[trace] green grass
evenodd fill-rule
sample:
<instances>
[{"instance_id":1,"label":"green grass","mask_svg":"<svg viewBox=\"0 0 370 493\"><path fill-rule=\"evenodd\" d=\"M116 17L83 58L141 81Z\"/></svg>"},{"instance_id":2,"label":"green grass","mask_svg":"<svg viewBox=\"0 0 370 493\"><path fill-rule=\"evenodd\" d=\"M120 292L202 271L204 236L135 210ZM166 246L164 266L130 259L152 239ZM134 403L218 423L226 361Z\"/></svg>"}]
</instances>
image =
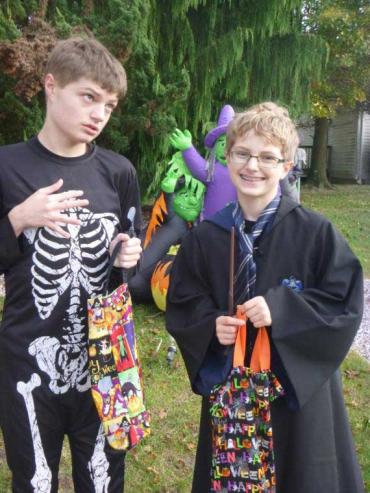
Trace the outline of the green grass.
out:
<instances>
[{"instance_id":1,"label":"green grass","mask_svg":"<svg viewBox=\"0 0 370 493\"><path fill-rule=\"evenodd\" d=\"M370 390L370 365L356 353L351 353L342 364L342 371L344 390L344 395L349 415L357 452L362 469L366 492L370 493Z\"/></svg>"},{"instance_id":2,"label":"green grass","mask_svg":"<svg viewBox=\"0 0 370 493\"><path fill-rule=\"evenodd\" d=\"M170 369L166 362L166 357L169 338L165 331L163 314L151 305L139 305L134 308L136 329L142 364L146 396L146 403L152 414L152 435L134 450L128 453L126 463L126 482L125 493L189 493L196 446L200 399L191 393L185 369L180 356L176 355L174 366ZM368 235L370 218L366 217L365 210L370 208L370 187L347 187L341 186L332 191L314 191L303 190L302 197L304 204L323 213L333 221L347 238L350 244L363 263L368 277L370 277ZM356 354L350 353L342 366L343 373L344 393L366 486L366 491L370 493L370 415L370 365ZM63 453L60 474L60 493L73 493L72 487L69 452L66 444ZM0 493L10 493L10 475L5 463L4 450L0 434Z\"/></svg>"},{"instance_id":3,"label":"green grass","mask_svg":"<svg viewBox=\"0 0 370 493\"><path fill-rule=\"evenodd\" d=\"M370 245L369 241L370 235L370 186L366 185L338 185L332 190L328 190L308 189L303 186L301 197L303 205L320 212L330 219L347 240L355 253L361 261L366 277L370 278Z\"/></svg>"}]
</instances>

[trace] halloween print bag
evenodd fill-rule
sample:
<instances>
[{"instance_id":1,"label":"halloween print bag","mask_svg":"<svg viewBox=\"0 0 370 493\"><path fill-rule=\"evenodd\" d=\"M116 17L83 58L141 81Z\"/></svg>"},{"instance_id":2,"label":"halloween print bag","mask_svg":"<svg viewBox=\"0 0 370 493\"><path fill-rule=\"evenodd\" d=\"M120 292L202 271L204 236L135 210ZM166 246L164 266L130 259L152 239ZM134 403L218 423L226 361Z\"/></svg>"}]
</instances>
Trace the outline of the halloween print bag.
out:
<instances>
[{"instance_id":1,"label":"halloween print bag","mask_svg":"<svg viewBox=\"0 0 370 493\"><path fill-rule=\"evenodd\" d=\"M210 396L210 411L212 427L212 447L211 492L275 493L275 475L272 428L271 424L270 407L271 402L283 394L283 390L277 379L270 371L270 348L268 334L264 327L259 329L252 354L250 368L244 365L247 332L246 323L239 329L235 345L233 367L225 383L214 387ZM238 309L236 317L245 320Z\"/></svg>"},{"instance_id":2,"label":"halloween print bag","mask_svg":"<svg viewBox=\"0 0 370 493\"><path fill-rule=\"evenodd\" d=\"M109 445L114 449L129 450L150 433L150 416L144 405L144 399L141 367L137 350L131 298L126 282L109 294L99 295L88 300L89 352L89 368L92 386L92 395ZM106 286L108 286L109 279L120 244L118 244L110 259Z\"/></svg>"}]
</instances>

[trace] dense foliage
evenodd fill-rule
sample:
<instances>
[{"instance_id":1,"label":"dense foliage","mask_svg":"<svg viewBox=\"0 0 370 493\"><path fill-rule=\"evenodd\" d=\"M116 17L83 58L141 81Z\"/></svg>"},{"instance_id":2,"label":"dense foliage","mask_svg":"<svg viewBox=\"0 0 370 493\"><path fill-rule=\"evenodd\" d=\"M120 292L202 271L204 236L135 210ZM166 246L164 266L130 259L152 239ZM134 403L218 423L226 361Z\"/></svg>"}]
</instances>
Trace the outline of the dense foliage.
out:
<instances>
[{"instance_id":1,"label":"dense foliage","mask_svg":"<svg viewBox=\"0 0 370 493\"><path fill-rule=\"evenodd\" d=\"M129 91L127 99L115 115L101 138L101 144L128 155L138 168L143 190L151 183L155 183L154 175L168 157L168 135L174 127L189 128L199 143L211 121L216 119L221 106L227 102L239 108L258 101L271 99L287 104L296 115L310 107L310 81L319 78L326 56L326 45L319 37L302 31L302 0L29 0L2 1L0 12L0 65L2 72L0 79L0 144L7 143L26 138L35 133L41 125L43 110L43 97L40 83L43 64L48 52L56 39L80 32L92 33L108 47L124 65L128 73Z\"/></svg>"}]
</instances>

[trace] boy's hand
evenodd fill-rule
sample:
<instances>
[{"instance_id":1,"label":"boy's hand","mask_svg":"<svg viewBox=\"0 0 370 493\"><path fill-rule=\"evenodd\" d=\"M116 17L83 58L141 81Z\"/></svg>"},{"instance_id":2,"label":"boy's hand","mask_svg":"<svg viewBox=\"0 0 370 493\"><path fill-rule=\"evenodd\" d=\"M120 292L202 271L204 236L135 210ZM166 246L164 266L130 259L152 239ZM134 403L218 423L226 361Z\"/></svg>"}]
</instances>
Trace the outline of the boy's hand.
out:
<instances>
[{"instance_id":1,"label":"boy's hand","mask_svg":"<svg viewBox=\"0 0 370 493\"><path fill-rule=\"evenodd\" d=\"M85 193L81 190L72 190L60 193L55 193L63 186L63 180L59 179L57 182L47 187L41 188L35 192L23 202L16 206L9 212L8 217L11 224L17 237L27 228L36 227L48 227L61 235L62 237L69 238L70 234L61 227L61 225L69 224L80 225L80 220L60 213L70 208L79 207L84 207L89 204L89 200L79 198Z\"/></svg>"},{"instance_id":2,"label":"boy's hand","mask_svg":"<svg viewBox=\"0 0 370 493\"><path fill-rule=\"evenodd\" d=\"M243 325L244 325L244 321L233 317L227 316L221 316L216 318L216 335L221 345L230 345L235 343L238 328Z\"/></svg>"},{"instance_id":3,"label":"boy's hand","mask_svg":"<svg viewBox=\"0 0 370 493\"><path fill-rule=\"evenodd\" d=\"M181 151L185 151L186 150L192 146L192 138L191 134L189 130L185 130L183 133L180 129L175 129L175 130L171 135L169 140L171 145L177 149Z\"/></svg>"},{"instance_id":4,"label":"boy's hand","mask_svg":"<svg viewBox=\"0 0 370 493\"><path fill-rule=\"evenodd\" d=\"M140 239L135 237L131 238L128 234L123 233L119 233L112 241L110 245L110 254L112 254L114 248L118 242L121 242L121 247L119 252L115 260L114 265L116 267L123 268L127 269L135 266L140 258L142 250L141 243Z\"/></svg>"},{"instance_id":5,"label":"boy's hand","mask_svg":"<svg viewBox=\"0 0 370 493\"><path fill-rule=\"evenodd\" d=\"M258 296L249 300L243 304L241 306L242 313L245 313L247 317L253 325L257 328L270 326L272 323L270 310L263 296Z\"/></svg>"}]
</instances>

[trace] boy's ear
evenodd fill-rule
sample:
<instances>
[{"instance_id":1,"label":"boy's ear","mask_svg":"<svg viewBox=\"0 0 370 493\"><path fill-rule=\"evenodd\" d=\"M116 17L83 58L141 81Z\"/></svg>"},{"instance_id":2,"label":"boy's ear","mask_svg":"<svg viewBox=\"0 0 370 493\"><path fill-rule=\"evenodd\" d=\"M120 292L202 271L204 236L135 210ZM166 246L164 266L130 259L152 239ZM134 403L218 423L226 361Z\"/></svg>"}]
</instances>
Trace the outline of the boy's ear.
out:
<instances>
[{"instance_id":1,"label":"boy's ear","mask_svg":"<svg viewBox=\"0 0 370 493\"><path fill-rule=\"evenodd\" d=\"M51 73L49 73L45 75L44 82L44 86L46 98L48 100L54 93L56 85L56 81L54 77Z\"/></svg>"},{"instance_id":2,"label":"boy's ear","mask_svg":"<svg viewBox=\"0 0 370 493\"><path fill-rule=\"evenodd\" d=\"M288 173L292 167L293 165L293 161L288 161L283 163L282 172L282 178L285 178Z\"/></svg>"}]
</instances>

